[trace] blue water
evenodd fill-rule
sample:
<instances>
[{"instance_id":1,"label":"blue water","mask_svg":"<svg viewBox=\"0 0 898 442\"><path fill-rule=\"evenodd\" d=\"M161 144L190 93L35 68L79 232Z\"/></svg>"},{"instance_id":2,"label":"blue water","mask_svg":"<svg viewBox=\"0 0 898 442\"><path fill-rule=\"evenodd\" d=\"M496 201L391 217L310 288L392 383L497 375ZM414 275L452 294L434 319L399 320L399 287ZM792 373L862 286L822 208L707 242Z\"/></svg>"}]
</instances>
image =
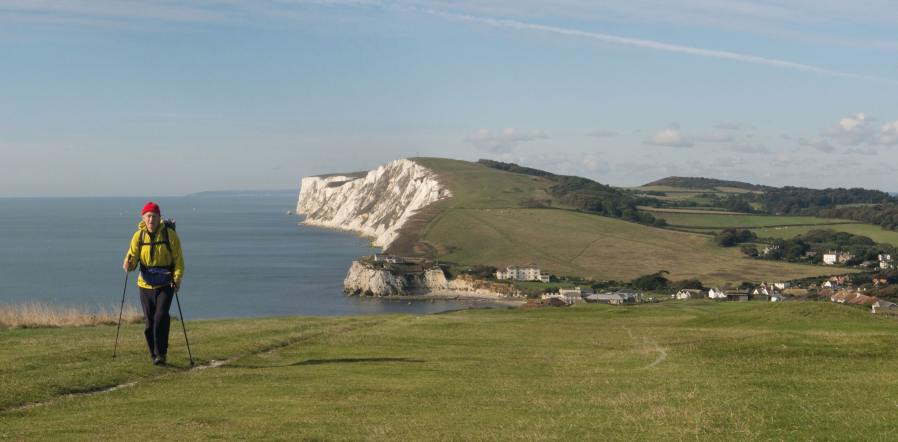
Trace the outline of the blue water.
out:
<instances>
[{"instance_id":1,"label":"blue water","mask_svg":"<svg viewBox=\"0 0 898 442\"><path fill-rule=\"evenodd\" d=\"M343 296L342 291L344 279L353 259L381 250L365 247L369 241L349 233L297 225L303 218L284 214L295 209L295 197L138 197L132 198L0 198L0 302L14 303L33 300L64 305L96 307L100 305L119 307L126 274L121 267L131 239L140 221L140 211L147 200L160 204L163 218L175 218L185 260L185 272L180 297L185 319L260 317L296 315L328 316L389 313L425 313L471 307L469 301L403 302ZM139 308L136 272L129 275L126 299Z\"/></svg>"}]
</instances>

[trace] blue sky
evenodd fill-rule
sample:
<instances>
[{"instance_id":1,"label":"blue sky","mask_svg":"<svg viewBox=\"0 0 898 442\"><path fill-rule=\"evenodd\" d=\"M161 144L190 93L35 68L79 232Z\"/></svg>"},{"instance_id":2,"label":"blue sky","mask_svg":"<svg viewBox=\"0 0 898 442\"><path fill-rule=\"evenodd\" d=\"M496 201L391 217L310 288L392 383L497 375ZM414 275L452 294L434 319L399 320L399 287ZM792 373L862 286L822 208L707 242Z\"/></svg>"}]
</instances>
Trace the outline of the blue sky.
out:
<instances>
[{"instance_id":1,"label":"blue sky","mask_svg":"<svg viewBox=\"0 0 898 442\"><path fill-rule=\"evenodd\" d=\"M70 196L181 195L204 190L299 188L302 176L369 169L397 158L419 155L475 160L489 158L585 177L617 186L639 185L671 175L716 177L764 184L818 187L865 187L897 192L898 121L898 4L878 1L754 1L712 0L556 1L277 1L44 1L0 0L0 196Z\"/></svg>"}]
</instances>

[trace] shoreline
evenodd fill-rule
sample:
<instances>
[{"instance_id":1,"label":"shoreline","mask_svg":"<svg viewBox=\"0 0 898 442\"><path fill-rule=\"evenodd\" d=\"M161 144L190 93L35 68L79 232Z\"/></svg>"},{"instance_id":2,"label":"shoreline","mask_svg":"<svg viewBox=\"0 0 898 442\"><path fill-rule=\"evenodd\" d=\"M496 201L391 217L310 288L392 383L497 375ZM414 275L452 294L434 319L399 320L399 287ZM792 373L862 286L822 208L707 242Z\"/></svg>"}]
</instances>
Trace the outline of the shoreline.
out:
<instances>
[{"instance_id":1,"label":"shoreline","mask_svg":"<svg viewBox=\"0 0 898 442\"><path fill-rule=\"evenodd\" d=\"M426 294L417 296L423 299L452 299L461 300L484 301L495 302L516 307L526 303L526 299L522 298L501 298L494 295L489 295L473 293L457 292L431 292Z\"/></svg>"}]
</instances>

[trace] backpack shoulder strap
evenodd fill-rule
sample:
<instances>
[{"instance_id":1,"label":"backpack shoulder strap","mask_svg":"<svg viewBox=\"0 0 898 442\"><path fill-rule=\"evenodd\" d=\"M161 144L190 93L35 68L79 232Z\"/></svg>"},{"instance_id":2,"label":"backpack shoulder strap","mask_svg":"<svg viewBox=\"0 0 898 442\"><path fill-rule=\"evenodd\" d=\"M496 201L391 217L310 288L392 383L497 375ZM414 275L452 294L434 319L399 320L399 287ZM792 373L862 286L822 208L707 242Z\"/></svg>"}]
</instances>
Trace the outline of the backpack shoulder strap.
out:
<instances>
[{"instance_id":1,"label":"backpack shoulder strap","mask_svg":"<svg viewBox=\"0 0 898 442\"><path fill-rule=\"evenodd\" d=\"M164 243L168 250L171 256L172 249L171 248L171 244L169 238L168 227L166 227L163 231Z\"/></svg>"}]
</instances>

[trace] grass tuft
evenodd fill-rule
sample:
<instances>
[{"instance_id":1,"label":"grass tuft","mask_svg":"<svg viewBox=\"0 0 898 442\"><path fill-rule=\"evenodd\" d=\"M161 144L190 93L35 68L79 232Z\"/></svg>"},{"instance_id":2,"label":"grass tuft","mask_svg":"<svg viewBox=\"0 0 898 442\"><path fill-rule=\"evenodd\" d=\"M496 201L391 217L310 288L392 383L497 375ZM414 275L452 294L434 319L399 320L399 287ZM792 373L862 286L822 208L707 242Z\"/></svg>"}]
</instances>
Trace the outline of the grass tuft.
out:
<instances>
[{"instance_id":1,"label":"grass tuft","mask_svg":"<svg viewBox=\"0 0 898 442\"><path fill-rule=\"evenodd\" d=\"M0 328L43 328L76 327L107 325L116 325L119 320L119 305L108 306L100 305L93 310L87 306L63 306L32 301L27 303L15 304L0 304ZM130 303L125 303L121 315L122 322L126 324L142 322L144 317L142 313Z\"/></svg>"}]
</instances>

